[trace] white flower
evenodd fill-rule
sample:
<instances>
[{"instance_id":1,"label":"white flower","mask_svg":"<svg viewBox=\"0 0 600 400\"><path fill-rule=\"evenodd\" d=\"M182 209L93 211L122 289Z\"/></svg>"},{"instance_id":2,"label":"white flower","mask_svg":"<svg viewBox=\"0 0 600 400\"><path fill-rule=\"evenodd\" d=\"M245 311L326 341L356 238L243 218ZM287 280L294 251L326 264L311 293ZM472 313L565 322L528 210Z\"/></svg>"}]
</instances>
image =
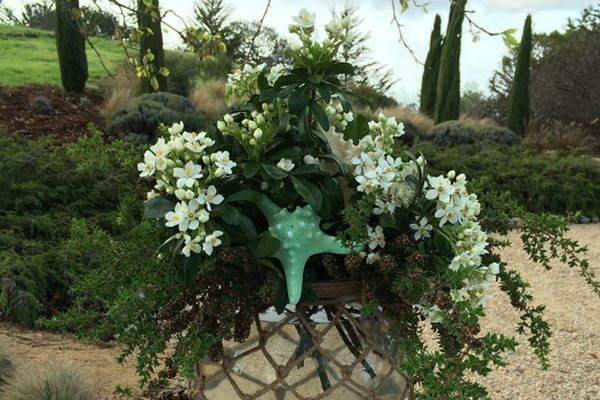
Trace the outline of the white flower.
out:
<instances>
[{"instance_id":1,"label":"white flower","mask_svg":"<svg viewBox=\"0 0 600 400\"><path fill-rule=\"evenodd\" d=\"M374 206L373 212L375 215L379 215L385 213L393 214L396 208L396 204L393 202L387 202L383 200L378 198L375 202L375 208Z\"/></svg>"},{"instance_id":2,"label":"white flower","mask_svg":"<svg viewBox=\"0 0 600 400\"><path fill-rule=\"evenodd\" d=\"M375 252L373 253L369 253L366 257L366 261L368 265L371 265L376 262L380 260L380 256L379 253Z\"/></svg>"},{"instance_id":3,"label":"white flower","mask_svg":"<svg viewBox=\"0 0 600 400\"><path fill-rule=\"evenodd\" d=\"M184 125L182 121L178 122L180 123L175 123L169 128L168 129L169 134L172 136L180 134L183 130L184 129Z\"/></svg>"},{"instance_id":4,"label":"white flower","mask_svg":"<svg viewBox=\"0 0 600 400\"><path fill-rule=\"evenodd\" d=\"M182 250L182 255L183 253L186 257L190 257L191 253L200 253L202 249L202 247L199 242L201 241L201 237L197 236L192 239L189 235L185 235L185 244Z\"/></svg>"},{"instance_id":5,"label":"white flower","mask_svg":"<svg viewBox=\"0 0 600 400\"><path fill-rule=\"evenodd\" d=\"M455 224L458 222L460 210L455 207L451 205L447 205L446 207L438 209L435 214L436 218L440 219L439 227L442 227L446 222L450 222L451 224Z\"/></svg>"},{"instance_id":6,"label":"white flower","mask_svg":"<svg viewBox=\"0 0 600 400\"><path fill-rule=\"evenodd\" d=\"M414 236L415 240L418 240L422 238L429 238L430 236L430 232L433 228L431 224L429 224L427 219L426 217L422 217L418 226L415 222L409 225L409 227L415 231Z\"/></svg>"},{"instance_id":7,"label":"white flower","mask_svg":"<svg viewBox=\"0 0 600 400\"><path fill-rule=\"evenodd\" d=\"M277 64L271 68L268 74L266 74L266 77L270 85L273 85L277 80L277 79L285 73L285 66L282 64Z\"/></svg>"},{"instance_id":8,"label":"white flower","mask_svg":"<svg viewBox=\"0 0 600 400\"><path fill-rule=\"evenodd\" d=\"M277 167L287 172L289 172L293 169L295 165L290 159L283 158L277 163Z\"/></svg>"},{"instance_id":9,"label":"white flower","mask_svg":"<svg viewBox=\"0 0 600 400\"><path fill-rule=\"evenodd\" d=\"M166 157L169 153L171 149L167 144L163 138L159 138L157 142L152 146L151 145L150 150L154 155L154 163L157 170L162 171L166 169L167 165L167 161Z\"/></svg>"},{"instance_id":10,"label":"white flower","mask_svg":"<svg viewBox=\"0 0 600 400\"><path fill-rule=\"evenodd\" d=\"M172 210L165 215L166 222L166 226L172 227L177 225L180 231L183 232L189 229L194 230L198 228L200 224L209 220L209 214L204 209L200 209L200 205L197 199L192 199L189 204L183 201L176 204L174 212Z\"/></svg>"},{"instance_id":11,"label":"white flower","mask_svg":"<svg viewBox=\"0 0 600 400\"><path fill-rule=\"evenodd\" d=\"M203 245L203 249L207 255L211 255L213 253L213 249L221 244L221 240L218 238L223 235L222 231L216 230L218 231L215 231L211 234L206 236Z\"/></svg>"},{"instance_id":12,"label":"white flower","mask_svg":"<svg viewBox=\"0 0 600 400\"><path fill-rule=\"evenodd\" d=\"M313 27L316 16L316 15L317 14L308 12L307 10L303 8L299 12L298 16L293 17L293 21L301 28L308 29Z\"/></svg>"},{"instance_id":13,"label":"white flower","mask_svg":"<svg viewBox=\"0 0 600 400\"><path fill-rule=\"evenodd\" d=\"M177 188L189 187L193 187L197 180L203 176L201 173L202 167L199 165L195 164L191 161L188 161L183 168L175 168L173 173L174 177L178 178L177 183Z\"/></svg>"},{"instance_id":14,"label":"white flower","mask_svg":"<svg viewBox=\"0 0 600 400\"><path fill-rule=\"evenodd\" d=\"M446 203L450 201L450 195L453 193L454 189L449 179L442 176L435 177L427 176L430 187L426 194L426 199L433 200L437 198L441 201Z\"/></svg>"},{"instance_id":15,"label":"white flower","mask_svg":"<svg viewBox=\"0 0 600 400\"><path fill-rule=\"evenodd\" d=\"M368 226L367 231L369 239L369 248L372 250L378 247L378 246L382 248L385 246L385 239L382 226L378 226L374 229Z\"/></svg>"},{"instance_id":16,"label":"white flower","mask_svg":"<svg viewBox=\"0 0 600 400\"><path fill-rule=\"evenodd\" d=\"M185 147L194 152L199 153L203 151L208 147L212 146L215 142L211 138L207 137L207 133L203 131L198 133L194 132L189 132L185 131L182 136L186 140Z\"/></svg>"},{"instance_id":17,"label":"white flower","mask_svg":"<svg viewBox=\"0 0 600 400\"><path fill-rule=\"evenodd\" d=\"M221 194L217 194L217 191L214 185L210 185L206 191L202 191L198 198L199 203L207 208L207 210L211 211L211 204L217 205L222 203L224 198Z\"/></svg>"},{"instance_id":18,"label":"white flower","mask_svg":"<svg viewBox=\"0 0 600 400\"><path fill-rule=\"evenodd\" d=\"M155 170L156 156L151 152L147 150L144 154L144 162L136 164L139 172L140 170L140 177L146 177L154 174Z\"/></svg>"},{"instance_id":19,"label":"white flower","mask_svg":"<svg viewBox=\"0 0 600 400\"><path fill-rule=\"evenodd\" d=\"M232 174L232 168L238 164L230 160L230 156L228 151L219 151L212 154L211 159L217 167L215 174L218 177L220 177L227 174L228 175Z\"/></svg>"},{"instance_id":20,"label":"white flower","mask_svg":"<svg viewBox=\"0 0 600 400\"><path fill-rule=\"evenodd\" d=\"M303 161L304 163L309 165L312 164L318 164L319 160L311 155L308 154L304 156Z\"/></svg>"}]
</instances>

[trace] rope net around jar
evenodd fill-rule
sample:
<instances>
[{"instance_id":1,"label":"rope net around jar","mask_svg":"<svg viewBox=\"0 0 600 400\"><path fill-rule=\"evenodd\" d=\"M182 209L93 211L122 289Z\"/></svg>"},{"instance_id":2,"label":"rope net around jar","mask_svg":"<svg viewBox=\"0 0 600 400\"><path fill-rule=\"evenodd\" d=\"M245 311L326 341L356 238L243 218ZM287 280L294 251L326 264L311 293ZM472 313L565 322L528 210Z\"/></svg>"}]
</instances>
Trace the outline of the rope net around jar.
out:
<instances>
[{"instance_id":1,"label":"rope net around jar","mask_svg":"<svg viewBox=\"0 0 600 400\"><path fill-rule=\"evenodd\" d=\"M341 303L316 306L299 305L295 310L286 310L277 321L267 321L257 317L250 337L242 344L226 344L223 359L217 363L205 360L198 364L198 383L195 399L209 400L238 399L246 400L263 399L283 400L292 399L308 400L331 399L351 400L356 399L405 399L409 389L405 377L397 371L399 356L395 354L386 334L386 324L382 319L361 317L360 310Z\"/></svg>"}]
</instances>

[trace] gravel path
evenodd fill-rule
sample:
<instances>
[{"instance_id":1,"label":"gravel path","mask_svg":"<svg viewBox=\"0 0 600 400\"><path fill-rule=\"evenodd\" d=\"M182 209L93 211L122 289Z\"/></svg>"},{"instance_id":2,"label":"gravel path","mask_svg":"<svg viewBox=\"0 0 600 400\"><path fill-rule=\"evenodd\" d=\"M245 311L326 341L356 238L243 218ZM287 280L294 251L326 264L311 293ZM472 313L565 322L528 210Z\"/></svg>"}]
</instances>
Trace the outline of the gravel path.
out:
<instances>
[{"instance_id":1,"label":"gravel path","mask_svg":"<svg viewBox=\"0 0 600 400\"><path fill-rule=\"evenodd\" d=\"M510 364L482 381L489 388L494 400L596 399L600 399L600 301L584 283L576 271L560 266L548 272L528 261L524 252L516 246L503 252L503 258L527 280L531 283L536 302L547 305L545 316L552 326L554 334L551 340L550 368L547 372L540 369L533 354L527 346L526 336L517 338L522 344L509 358ZM9 351L21 369L37 370L51 362L64 363L68 362L75 366L91 380L103 399L111 399L115 385L137 387L132 361L121 367L113 361L120 351L117 347L79 341L68 335L61 335L20 329L4 322L0 326L0 345ZM491 329L509 334L513 333L518 317L503 294L494 287L488 307L488 315L483 324L483 329ZM588 225L576 225L572 227L572 236L590 247L589 257L592 267L600 276L600 224ZM510 236L519 244L517 232Z\"/></svg>"}]
</instances>

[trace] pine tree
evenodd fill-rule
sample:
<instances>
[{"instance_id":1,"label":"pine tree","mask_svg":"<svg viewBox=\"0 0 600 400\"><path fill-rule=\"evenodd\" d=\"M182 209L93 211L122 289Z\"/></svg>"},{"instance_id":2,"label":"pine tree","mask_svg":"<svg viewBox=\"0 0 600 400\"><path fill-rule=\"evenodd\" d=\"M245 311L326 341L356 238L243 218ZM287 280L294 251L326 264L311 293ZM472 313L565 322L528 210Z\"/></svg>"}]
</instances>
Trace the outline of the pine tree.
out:
<instances>
[{"instance_id":1,"label":"pine tree","mask_svg":"<svg viewBox=\"0 0 600 400\"><path fill-rule=\"evenodd\" d=\"M142 34L140 38L140 63L148 65L150 72L150 76L141 78L141 93L149 93L157 90L164 91L167 89L167 78L160 71L165 66L164 56L163 39L161 25L161 19L159 5L159 0L151 0L151 5L145 5L149 1L142 0L138 0L138 13L137 17L138 21L138 26ZM149 52L152 56L148 57ZM146 61L144 63L144 56Z\"/></svg>"},{"instance_id":2,"label":"pine tree","mask_svg":"<svg viewBox=\"0 0 600 400\"><path fill-rule=\"evenodd\" d=\"M421 88L420 107L420 111L433 118L435 110L436 93L439 70L440 57L442 52L443 38L441 34L441 17L436 15L434 23L434 27L430 39L430 45L426 60L425 61Z\"/></svg>"},{"instance_id":3,"label":"pine tree","mask_svg":"<svg viewBox=\"0 0 600 400\"><path fill-rule=\"evenodd\" d=\"M462 25L467 0L454 0L451 5L447 29L442 50L436 91L435 114L434 118L436 123L458 119L460 115L460 59L462 32Z\"/></svg>"},{"instance_id":4,"label":"pine tree","mask_svg":"<svg viewBox=\"0 0 600 400\"><path fill-rule=\"evenodd\" d=\"M79 92L83 92L88 75L87 58L85 48L85 39L78 27L77 21L75 18L79 9L79 0L58 0L56 3L56 43L62 83L64 89L68 91Z\"/></svg>"},{"instance_id":5,"label":"pine tree","mask_svg":"<svg viewBox=\"0 0 600 400\"><path fill-rule=\"evenodd\" d=\"M514 77L511 85L509 99L508 115L507 119L509 128L519 135L523 136L526 131L529 119L530 109L530 96L529 92L530 78L530 69L532 46L531 16L529 14L525 21L517 61Z\"/></svg>"}]
</instances>

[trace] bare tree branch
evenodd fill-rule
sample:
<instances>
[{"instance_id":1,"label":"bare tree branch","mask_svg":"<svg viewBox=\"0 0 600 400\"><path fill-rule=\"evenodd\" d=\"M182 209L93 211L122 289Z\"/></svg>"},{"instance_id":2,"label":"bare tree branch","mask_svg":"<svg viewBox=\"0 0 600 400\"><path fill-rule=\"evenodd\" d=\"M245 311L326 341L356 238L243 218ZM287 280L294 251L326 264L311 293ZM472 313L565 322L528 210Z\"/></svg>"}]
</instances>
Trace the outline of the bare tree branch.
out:
<instances>
[{"instance_id":1,"label":"bare tree branch","mask_svg":"<svg viewBox=\"0 0 600 400\"><path fill-rule=\"evenodd\" d=\"M423 65L423 63L419 60L414 51L406 41L404 37L402 29L403 25L401 25L398 19L396 9L395 0L390 0L392 5L393 16L392 21L396 26L398 31L400 43L407 49L414 60L419 64Z\"/></svg>"},{"instance_id":2,"label":"bare tree branch","mask_svg":"<svg viewBox=\"0 0 600 400\"><path fill-rule=\"evenodd\" d=\"M271 5L271 0L267 0L267 3L262 16L259 22L256 30L252 38L247 56L250 57L255 51L255 42L262 28L265 19L269 9Z\"/></svg>"}]
</instances>

